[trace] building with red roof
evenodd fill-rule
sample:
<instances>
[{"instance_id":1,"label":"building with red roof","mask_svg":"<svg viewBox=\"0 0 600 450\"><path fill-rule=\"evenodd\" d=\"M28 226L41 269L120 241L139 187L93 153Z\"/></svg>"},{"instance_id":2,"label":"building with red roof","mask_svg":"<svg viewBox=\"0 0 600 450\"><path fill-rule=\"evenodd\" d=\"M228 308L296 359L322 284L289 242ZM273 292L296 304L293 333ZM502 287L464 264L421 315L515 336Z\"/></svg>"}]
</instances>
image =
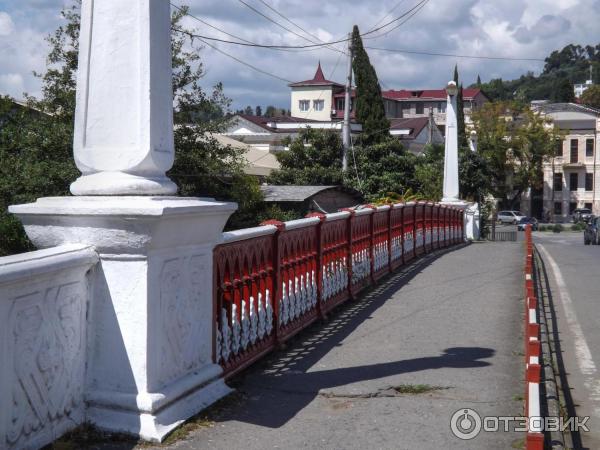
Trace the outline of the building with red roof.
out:
<instances>
[{"instance_id":1,"label":"building with red roof","mask_svg":"<svg viewBox=\"0 0 600 450\"><path fill-rule=\"evenodd\" d=\"M310 80L290 84L291 90L291 111L293 117L306 118L318 120L330 120L334 121L343 119L345 98L345 90L342 84L326 79L319 62L315 76ZM445 124L446 94L445 89L401 90L390 89L382 92L387 117L391 119L398 118L411 118L428 117L431 113L436 124L443 128ZM472 111L476 110L489 100L480 89L464 88L463 94L465 117L468 123ZM351 118L354 119L353 103L351 109ZM350 98L354 99L356 93L354 89Z\"/></svg>"}]
</instances>

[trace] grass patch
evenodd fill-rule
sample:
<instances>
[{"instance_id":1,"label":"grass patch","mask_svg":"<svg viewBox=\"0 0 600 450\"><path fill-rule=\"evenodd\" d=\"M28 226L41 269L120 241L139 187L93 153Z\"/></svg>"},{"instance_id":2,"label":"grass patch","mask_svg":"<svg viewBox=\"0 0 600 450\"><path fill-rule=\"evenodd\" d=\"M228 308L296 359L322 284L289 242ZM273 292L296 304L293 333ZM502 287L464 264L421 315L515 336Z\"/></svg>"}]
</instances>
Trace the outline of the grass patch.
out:
<instances>
[{"instance_id":1,"label":"grass patch","mask_svg":"<svg viewBox=\"0 0 600 450\"><path fill-rule=\"evenodd\" d=\"M518 401L524 401L524 396L520 394L517 394L513 396L513 400Z\"/></svg>"},{"instance_id":2,"label":"grass patch","mask_svg":"<svg viewBox=\"0 0 600 450\"><path fill-rule=\"evenodd\" d=\"M438 386L433 386L425 384L414 384L416 385L408 384L401 384L403 385L392 386L393 390L400 394L411 394L411 395L428 393L429 392L441 390L448 389L448 387Z\"/></svg>"},{"instance_id":3,"label":"grass patch","mask_svg":"<svg viewBox=\"0 0 600 450\"><path fill-rule=\"evenodd\" d=\"M130 435L118 433L110 433L99 430L89 423L85 423L64 435L59 439L43 448L43 450L77 450L85 448L90 448L112 444L128 445L128 448L158 447L167 446L184 439L191 433L200 429L213 427L217 419L221 417L232 408L240 404L244 398L242 394L237 391L220 400L205 410L185 422L170 433L162 443L140 441Z\"/></svg>"},{"instance_id":4,"label":"grass patch","mask_svg":"<svg viewBox=\"0 0 600 450\"><path fill-rule=\"evenodd\" d=\"M75 450L84 448L88 448L94 445L116 443L129 443L133 445L137 444L138 440L127 434L115 433L109 433L98 429L89 423L84 423L64 435L59 439L43 448L43 450Z\"/></svg>"},{"instance_id":5,"label":"grass patch","mask_svg":"<svg viewBox=\"0 0 600 450\"><path fill-rule=\"evenodd\" d=\"M525 438L521 438L521 439L516 440L511 443L511 448L516 449L525 449Z\"/></svg>"}]
</instances>

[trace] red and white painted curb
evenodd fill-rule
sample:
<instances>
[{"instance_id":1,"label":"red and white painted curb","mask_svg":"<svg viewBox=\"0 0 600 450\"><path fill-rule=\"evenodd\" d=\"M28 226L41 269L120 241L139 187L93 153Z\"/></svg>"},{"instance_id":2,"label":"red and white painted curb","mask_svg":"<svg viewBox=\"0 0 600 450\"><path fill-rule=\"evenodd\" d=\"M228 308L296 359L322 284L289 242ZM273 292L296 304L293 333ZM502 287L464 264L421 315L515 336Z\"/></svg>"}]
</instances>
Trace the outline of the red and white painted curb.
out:
<instances>
[{"instance_id":1,"label":"red and white painted curb","mask_svg":"<svg viewBox=\"0 0 600 450\"><path fill-rule=\"evenodd\" d=\"M525 407L525 413L528 418L528 430L526 440L526 450L543 450L544 446L543 421L539 419L541 415L540 392L541 367L540 362L541 353L540 334L540 326L537 314L537 308L538 300L535 294L533 275L533 246L531 230L531 226L527 226L525 230L525 239L526 253L524 273L525 281L525 366L526 370Z\"/></svg>"}]
</instances>

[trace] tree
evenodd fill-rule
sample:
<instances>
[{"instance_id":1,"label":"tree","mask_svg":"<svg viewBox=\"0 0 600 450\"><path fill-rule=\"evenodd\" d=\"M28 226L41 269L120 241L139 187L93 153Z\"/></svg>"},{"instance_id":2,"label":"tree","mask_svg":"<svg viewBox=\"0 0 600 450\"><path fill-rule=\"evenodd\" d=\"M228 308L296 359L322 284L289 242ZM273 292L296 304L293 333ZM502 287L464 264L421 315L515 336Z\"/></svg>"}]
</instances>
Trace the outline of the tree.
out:
<instances>
[{"instance_id":1,"label":"tree","mask_svg":"<svg viewBox=\"0 0 600 450\"><path fill-rule=\"evenodd\" d=\"M355 116L357 121L362 125L363 132L361 139L365 144L378 143L383 141L388 137L389 133L390 123L385 114L385 109L381 92L381 88L374 67L371 65L369 57L363 46L358 27L355 25L353 29L352 38L352 43L354 56L352 64L355 77L356 87Z\"/></svg>"},{"instance_id":2,"label":"tree","mask_svg":"<svg viewBox=\"0 0 600 450\"><path fill-rule=\"evenodd\" d=\"M285 152L278 152L276 156L281 167L273 172L269 178L270 183L278 185L338 185L343 183L342 172L342 150L341 139L338 133L328 131L316 130L308 128L300 131L298 138L288 142L289 150Z\"/></svg>"},{"instance_id":3,"label":"tree","mask_svg":"<svg viewBox=\"0 0 600 450\"><path fill-rule=\"evenodd\" d=\"M244 114L249 115L253 115L254 111L251 106L246 106L246 108L244 110Z\"/></svg>"},{"instance_id":4,"label":"tree","mask_svg":"<svg viewBox=\"0 0 600 450\"><path fill-rule=\"evenodd\" d=\"M477 76L476 87L480 88L482 84L481 79L479 73Z\"/></svg>"},{"instance_id":5,"label":"tree","mask_svg":"<svg viewBox=\"0 0 600 450\"><path fill-rule=\"evenodd\" d=\"M600 108L600 85L592 85L585 90L582 95L580 99L582 104L592 107L596 108Z\"/></svg>"},{"instance_id":6,"label":"tree","mask_svg":"<svg viewBox=\"0 0 600 450\"><path fill-rule=\"evenodd\" d=\"M488 186L494 196L502 200L504 207L511 208L527 188L541 188L543 184L543 162L556 152L556 140L561 138L554 128L548 127L549 121L535 113L528 107L515 102L496 102L485 104L481 109L473 113L472 117L478 137L478 154L486 160L486 166L484 174L489 180ZM476 160L472 164L478 164Z\"/></svg>"},{"instance_id":7,"label":"tree","mask_svg":"<svg viewBox=\"0 0 600 450\"><path fill-rule=\"evenodd\" d=\"M575 101L574 88L573 84L566 78L558 78L554 83L552 96L551 99L553 102L564 103L573 102Z\"/></svg>"},{"instance_id":8,"label":"tree","mask_svg":"<svg viewBox=\"0 0 600 450\"><path fill-rule=\"evenodd\" d=\"M459 76L458 72L457 65L455 65L454 72L454 81L458 88L457 98L456 101L457 109L456 113L457 117L457 124L458 144L459 148L463 148L468 147L468 143L466 135L465 126L464 109L463 88L462 83L459 83Z\"/></svg>"},{"instance_id":9,"label":"tree","mask_svg":"<svg viewBox=\"0 0 600 450\"><path fill-rule=\"evenodd\" d=\"M277 109L275 106L271 105L268 105L265 112L265 117L275 117L277 113Z\"/></svg>"},{"instance_id":10,"label":"tree","mask_svg":"<svg viewBox=\"0 0 600 450\"><path fill-rule=\"evenodd\" d=\"M261 106L256 106L255 111L255 115L259 117L262 116L262 110Z\"/></svg>"}]
</instances>

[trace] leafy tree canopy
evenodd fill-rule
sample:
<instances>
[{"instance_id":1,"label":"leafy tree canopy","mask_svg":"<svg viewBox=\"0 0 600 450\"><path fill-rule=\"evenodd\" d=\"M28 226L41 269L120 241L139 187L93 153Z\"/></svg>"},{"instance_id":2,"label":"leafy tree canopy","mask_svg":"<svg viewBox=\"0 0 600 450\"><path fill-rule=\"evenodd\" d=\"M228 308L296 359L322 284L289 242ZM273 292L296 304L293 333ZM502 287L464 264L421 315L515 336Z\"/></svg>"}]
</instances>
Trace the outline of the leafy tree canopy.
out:
<instances>
[{"instance_id":1,"label":"leafy tree canopy","mask_svg":"<svg viewBox=\"0 0 600 450\"><path fill-rule=\"evenodd\" d=\"M582 104L586 105L591 107L600 109L600 85L594 85L587 88L582 95L580 99Z\"/></svg>"}]
</instances>

